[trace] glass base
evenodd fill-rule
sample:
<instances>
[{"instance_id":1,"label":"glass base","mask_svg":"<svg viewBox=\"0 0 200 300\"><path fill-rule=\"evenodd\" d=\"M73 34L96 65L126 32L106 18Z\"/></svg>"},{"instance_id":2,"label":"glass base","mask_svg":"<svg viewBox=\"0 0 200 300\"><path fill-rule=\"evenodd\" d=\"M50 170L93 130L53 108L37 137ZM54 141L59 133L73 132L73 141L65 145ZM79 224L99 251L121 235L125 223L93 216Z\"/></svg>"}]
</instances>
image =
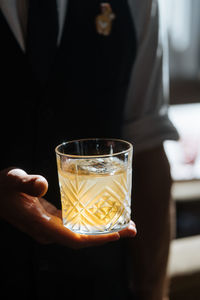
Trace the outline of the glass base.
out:
<instances>
[{"instance_id":1,"label":"glass base","mask_svg":"<svg viewBox=\"0 0 200 300\"><path fill-rule=\"evenodd\" d=\"M117 226L112 229L101 229L103 230L92 229L88 231L89 230L79 229L81 228L77 229L79 228L76 229L72 228L69 226L65 224L63 224L65 227L73 232L78 234L91 235L99 235L108 234L121 231L122 230L128 227L129 225L129 223L126 224L122 226Z\"/></svg>"}]
</instances>

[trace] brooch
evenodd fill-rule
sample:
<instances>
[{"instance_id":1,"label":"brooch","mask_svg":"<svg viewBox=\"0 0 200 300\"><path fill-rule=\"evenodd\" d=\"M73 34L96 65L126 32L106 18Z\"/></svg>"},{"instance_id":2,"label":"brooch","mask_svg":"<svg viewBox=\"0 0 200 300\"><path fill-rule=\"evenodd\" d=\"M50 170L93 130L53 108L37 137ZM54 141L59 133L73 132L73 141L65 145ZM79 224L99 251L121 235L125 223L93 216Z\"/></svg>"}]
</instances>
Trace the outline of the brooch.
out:
<instances>
[{"instance_id":1,"label":"brooch","mask_svg":"<svg viewBox=\"0 0 200 300\"><path fill-rule=\"evenodd\" d=\"M113 21L116 17L112 10L111 5L108 3L102 3L100 4L101 12L98 16L97 14L95 22L96 24L96 30L98 34L105 36L109 36L112 30L112 25Z\"/></svg>"}]
</instances>

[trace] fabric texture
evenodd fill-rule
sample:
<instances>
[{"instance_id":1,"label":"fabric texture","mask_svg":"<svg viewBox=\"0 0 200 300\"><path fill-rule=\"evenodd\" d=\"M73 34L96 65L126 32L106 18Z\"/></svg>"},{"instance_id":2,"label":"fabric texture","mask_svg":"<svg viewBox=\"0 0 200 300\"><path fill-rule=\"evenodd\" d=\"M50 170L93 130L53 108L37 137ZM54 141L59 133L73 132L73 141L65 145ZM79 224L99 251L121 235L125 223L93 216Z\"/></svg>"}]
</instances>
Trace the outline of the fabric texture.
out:
<instances>
[{"instance_id":1,"label":"fabric texture","mask_svg":"<svg viewBox=\"0 0 200 300\"><path fill-rule=\"evenodd\" d=\"M58 18L57 5L56 0L49 0L47 5L46 1L33 0L29 0L29 7L27 33L26 52L30 62L32 68L34 73L36 73L36 77L41 81L47 81L50 70L54 59L57 46L58 28Z\"/></svg>"}]
</instances>

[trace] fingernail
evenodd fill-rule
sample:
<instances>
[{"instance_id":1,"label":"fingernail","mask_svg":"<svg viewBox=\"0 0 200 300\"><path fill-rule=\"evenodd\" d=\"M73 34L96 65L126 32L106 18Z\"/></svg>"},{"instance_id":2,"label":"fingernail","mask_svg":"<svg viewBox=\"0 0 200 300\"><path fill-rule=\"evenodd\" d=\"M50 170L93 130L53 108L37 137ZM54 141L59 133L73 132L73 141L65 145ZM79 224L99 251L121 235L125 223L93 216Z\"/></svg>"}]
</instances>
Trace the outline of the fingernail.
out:
<instances>
[{"instance_id":1,"label":"fingernail","mask_svg":"<svg viewBox=\"0 0 200 300\"><path fill-rule=\"evenodd\" d=\"M34 183L44 183L45 181L43 178L39 177L35 179Z\"/></svg>"}]
</instances>

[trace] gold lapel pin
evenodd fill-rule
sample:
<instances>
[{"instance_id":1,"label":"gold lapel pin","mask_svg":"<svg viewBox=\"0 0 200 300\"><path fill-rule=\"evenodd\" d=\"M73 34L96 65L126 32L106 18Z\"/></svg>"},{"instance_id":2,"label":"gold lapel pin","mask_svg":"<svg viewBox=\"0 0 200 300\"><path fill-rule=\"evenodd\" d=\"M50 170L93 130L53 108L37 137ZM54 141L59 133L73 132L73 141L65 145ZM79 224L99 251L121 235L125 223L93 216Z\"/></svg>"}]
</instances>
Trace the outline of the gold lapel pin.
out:
<instances>
[{"instance_id":1,"label":"gold lapel pin","mask_svg":"<svg viewBox=\"0 0 200 300\"><path fill-rule=\"evenodd\" d=\"M116 17L112 10L112 8L110 4L108 3L102 3L100 4L101 12L99 15L97 15L95 22L96 20L96 29L98 34L106 36L109 36L112 30L112 23L113 21Z\"/></svg>"}]
</instances>

